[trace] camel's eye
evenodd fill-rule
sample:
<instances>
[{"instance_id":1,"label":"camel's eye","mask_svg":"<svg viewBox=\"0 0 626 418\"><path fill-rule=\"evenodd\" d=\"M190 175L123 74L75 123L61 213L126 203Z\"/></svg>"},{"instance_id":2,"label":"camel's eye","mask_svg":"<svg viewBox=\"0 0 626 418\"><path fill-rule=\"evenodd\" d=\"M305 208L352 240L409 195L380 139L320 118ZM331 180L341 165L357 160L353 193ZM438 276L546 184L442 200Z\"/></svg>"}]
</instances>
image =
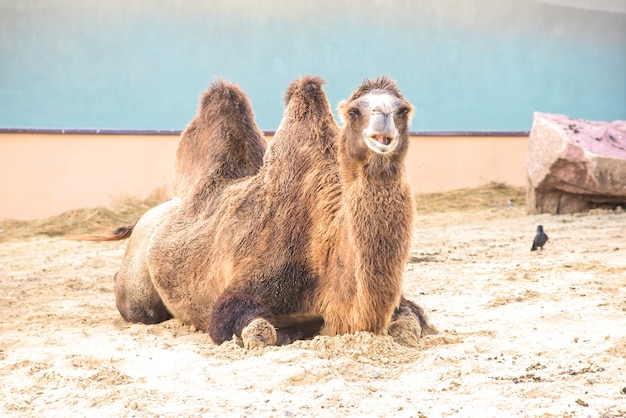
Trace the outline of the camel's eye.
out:
<instances>
[{"instance_id":1,"label":"camel's eye","mask_svg":"<svg viewBox=\"0 0 626 418\"><path fill-rule=\"evenodd\" d=\"M407 107L401 107L397 112L398 117L405 119L408 118L409 112L410 114L410 109Z\"/></svg>"},{"instance_id":2,"label":"camel's eye","mask_svg":"<svg viewBox=\"0 0 626 418\"><path fill-rule=\"evenodd\" d=\"M360 111L358 109L354 108L350 108L347 113L351 121L353 122L359 119L361 115Z\"/></svg>"}]
</instances>

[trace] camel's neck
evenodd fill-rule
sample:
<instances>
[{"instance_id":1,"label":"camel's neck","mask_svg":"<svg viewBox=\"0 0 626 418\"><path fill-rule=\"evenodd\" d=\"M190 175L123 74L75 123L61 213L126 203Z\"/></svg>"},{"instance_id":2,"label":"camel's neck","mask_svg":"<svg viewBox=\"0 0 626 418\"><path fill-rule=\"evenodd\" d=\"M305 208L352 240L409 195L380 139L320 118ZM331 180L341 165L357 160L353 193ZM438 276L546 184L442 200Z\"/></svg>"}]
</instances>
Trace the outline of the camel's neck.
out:
<instances>
[{"instance_id":1,"label":"camel's neck","mask_svg":"<svg viewBox=\"0 0 626 418\"><path fill-rule=\"evenodd\" d=\"M360 178L350 184L344 184L342 196L346 219L346 226L354 251L358 251L366 264L371 265L375 270L376 275L388 275L390 266L403 265L408 254L411 238L414 206L412 194L409 185L405 182L400 180L382 185L373 184Z\"/></svg>"},{"instance_id":2,"label":"camel's neck","mask_svg":"<svg viewBox=\"0 0 626 418\"><path fill-rule=\"evenodd\" d=\"M347 252L345 260L353 260L354 291L356 300L355 315L362 316L364 321L374 321L366 325L372 332L383 332L391 315L399 300L402 292L402 276L409 253L412 233L413 215L414 206L412 193L402 171L396 178L387 182L373 181L366 175L356 176L350 181L344 181L342 185L344 232L343 236L346 241L342 250Z\"/></svg>"}]
</instances>

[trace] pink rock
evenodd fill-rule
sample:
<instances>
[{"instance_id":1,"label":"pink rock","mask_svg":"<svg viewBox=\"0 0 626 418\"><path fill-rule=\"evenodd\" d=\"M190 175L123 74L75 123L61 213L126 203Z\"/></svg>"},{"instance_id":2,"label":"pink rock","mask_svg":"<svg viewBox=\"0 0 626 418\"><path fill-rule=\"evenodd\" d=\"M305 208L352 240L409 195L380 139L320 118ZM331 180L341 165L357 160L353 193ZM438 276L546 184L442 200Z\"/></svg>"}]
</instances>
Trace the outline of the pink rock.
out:
<instances>
[{"instance_id":1,"label":"pink rock","mask_svg":"<svg viewBox=\"0 0 626 418\"><path fill-rule=\"evenodd\" d=\"M527 198L527 209L530 214L543 213L562 214L580 212L599 207L614 208L618 206L626 207L626 121L602 122L581 120L562 115L535 112L533 120L533 124L529 139L529 148L527 164L528 181Z\"/></svg>"}]
</instances>

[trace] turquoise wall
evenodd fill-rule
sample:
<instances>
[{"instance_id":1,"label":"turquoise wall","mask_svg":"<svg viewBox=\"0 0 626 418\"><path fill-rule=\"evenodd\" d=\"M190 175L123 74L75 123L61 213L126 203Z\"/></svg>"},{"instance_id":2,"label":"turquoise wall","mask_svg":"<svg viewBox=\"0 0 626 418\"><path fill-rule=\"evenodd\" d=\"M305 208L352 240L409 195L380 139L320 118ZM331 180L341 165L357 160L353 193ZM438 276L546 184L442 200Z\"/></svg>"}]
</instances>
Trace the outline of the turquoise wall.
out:
<instances>
[{"instance_id":1,"label":"turquoise wall","mask_svg":"<svg viewBox=\"0 0 626 418\"><path fill-rule=\"evenodd\" d=\"M138 129L182 129L195 113L198 95L218 76L239 83L249 93L261 129L276 130L283 112L282 94L291 79L310 73L327 79L327 91L333 107L365 78L386 74L397 80L404 93L418 109L411 129L422 131L530 130L533 111L564 113L575 117L600 120L626 119L626 10L620 10L619 0L590 1L470 0L106 0L0 0L0 127ZM600 11L594 4L617 5ZM577 8L550 3L576 3Z\"/></svg>"}]
</instances>

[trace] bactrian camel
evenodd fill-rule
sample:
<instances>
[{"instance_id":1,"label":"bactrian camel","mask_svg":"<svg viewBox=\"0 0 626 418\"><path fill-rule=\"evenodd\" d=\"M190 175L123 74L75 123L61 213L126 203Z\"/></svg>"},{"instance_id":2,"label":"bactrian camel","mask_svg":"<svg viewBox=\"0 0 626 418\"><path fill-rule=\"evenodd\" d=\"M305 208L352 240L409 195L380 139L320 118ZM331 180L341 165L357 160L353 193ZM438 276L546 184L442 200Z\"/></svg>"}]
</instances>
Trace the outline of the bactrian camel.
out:
<instances>
[{"instance_id":1,"label":"bactrian camel","mask_svg":"<svg viewBox=\"0 0 626 418\"><path fill-rule=\"evenodd\" d=\"M214 82L201 99L197 115L183 133L177 154L174 198L147 212L134 226L120 270L115 277L115 301L123 318L132 322L155 323L174 317L207 332L217 345L238 336L248 348L285 343L320 330L329 335L368 331L375 334L389 333L402 344L414 345L421 336L432 331L421 307L403 297L403 271L409 255L413 224L413 196L406 178L404 163L408 146L408 128L413 108L388 77L365 81L338 109L345 125L340 130L332 115L320 78L306 76L289 84L283 121L267 149L246 95L235 85L222 81Z\"/></svg>"}]
</instances>

